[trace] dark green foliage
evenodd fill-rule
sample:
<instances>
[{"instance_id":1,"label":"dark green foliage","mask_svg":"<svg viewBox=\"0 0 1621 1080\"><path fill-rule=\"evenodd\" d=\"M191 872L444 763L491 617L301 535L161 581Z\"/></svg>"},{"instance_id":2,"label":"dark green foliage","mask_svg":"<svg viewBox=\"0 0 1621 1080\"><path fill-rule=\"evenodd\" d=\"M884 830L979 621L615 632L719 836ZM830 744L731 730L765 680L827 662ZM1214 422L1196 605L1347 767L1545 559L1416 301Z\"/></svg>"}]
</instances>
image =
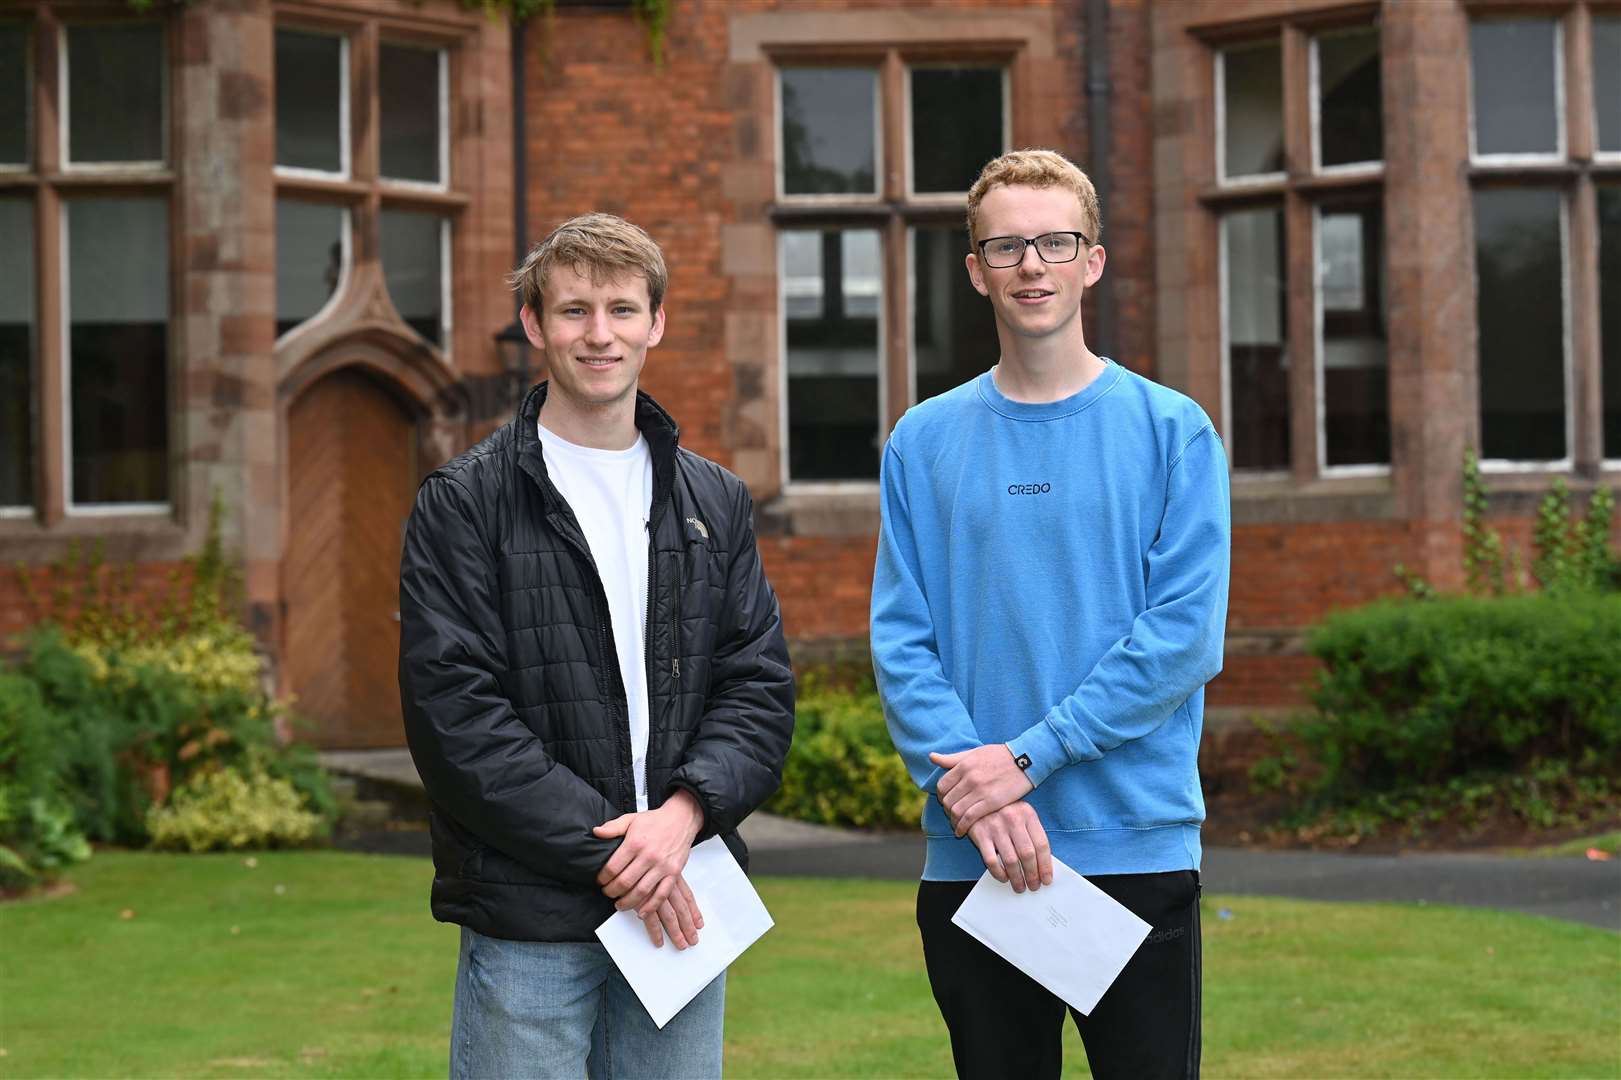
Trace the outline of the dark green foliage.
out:
<instances>
[{"instance_id":1,"label":"dark green foliage","mask_svg":"<svg viewBox=\"0 0 1621 1080\"><path fill-rule=\"evenodd\" d=\"M1512 772L1546 761L1565 761L1612 776L1621 764L1621 595L1591 593L1545 593L1488 598L1468 597L1383 602L1330 616L1311 637L1310 649L1324 666L1312 700L1319 712L1297 723L1296 733L1320 769L1316 795L1334 803L1375 791L1393 791L1481 771Z\"/></svg>"},{"instance_id":2,"label":"dark green foliage","mask_svg":"<svg viewBox=\"0 0 1621 1080\"><path fill-rule=\"evenodd\" d=\"M816 672L800 678L794 737L785 767L782 786L764 809L784 816L817 823L863 827L917 827L925 797L911 780L890 739L870 672L853 683Z\"/></svg>"},{"instance_id":3,"label":"dark green foliage","mask_svg":"<svg viewBox=\"0 0 1621 1080\"><path fill-rule=\"evenodd\" d=\"M276 727L281 710L263 687L254 642L235 617L241 603L240 574L221 542L222 506L215 498L203 547L174 575L160 604L144 605L129 584L134 567L106 567L97 549L83 556L76 549L52 569L49 601L32 594L42 624L27 638L27 653L14 674L0 677L26 684L45 713L49 739L19 751L20 769L35 777L49 773L74 826L94 840L138 844L148 840L148 813L152 805L203 774L227 768L289 781L324 824L336 817L335 799L310 746L281 744Z\"/></svg>"},{"instance_id":4,"label":"dark green foliage","mask_svg":"<svg viewBox=\"0 0 1621 1080\"><path fill-rule=\"evenodd\" d=\"M80 827L93 839L135 844L145 843L150 804L203 772L224 766L263 770L272 777L291 781L313 810L329 821L335 813L335 801L311 747L280 745L273 724L274 706L257 687L214 683L161 663L129 658L129 653L75 649L53 628L34 633L18 675L34 685L50 717L62 777Z\"/></svg>"},{"instance_id":5,"label":"dark green foliage","mask_svg":"<svg viewBox=\"0 0 1621 1080\"><path fill-rule=\"evenodd\" d=\"M0 889L27 885L89 855L88 845L62 788L59 747L54 736L51 717L36 687L27 679L0 672Z\"/></svg>"}]
</instances>

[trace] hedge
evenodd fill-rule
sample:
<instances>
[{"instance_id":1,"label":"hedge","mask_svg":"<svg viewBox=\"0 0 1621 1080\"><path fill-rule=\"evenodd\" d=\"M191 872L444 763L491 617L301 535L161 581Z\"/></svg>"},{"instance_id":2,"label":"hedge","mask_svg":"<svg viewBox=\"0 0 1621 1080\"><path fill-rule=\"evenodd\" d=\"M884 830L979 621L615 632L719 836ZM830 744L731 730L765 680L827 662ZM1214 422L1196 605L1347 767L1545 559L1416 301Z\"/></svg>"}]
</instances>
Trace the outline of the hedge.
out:
<instances>
[{"instance_id":1,"label":"hedge","mask_svg":"<svg viewBox=\"0 0 1621 1080\"><path fill-rule=\"evenodd\" d=\"M1310 637L1310 652L1324 664L1312 698L1317 712L1295 728L1321 769L1320 791L1391 790L1482 770L1513 771L1545 760L1564 760L1605 771L1621 766L1621 594L1541 594L1386 601L1329 616Z\"/></svg>"}]
</instances>

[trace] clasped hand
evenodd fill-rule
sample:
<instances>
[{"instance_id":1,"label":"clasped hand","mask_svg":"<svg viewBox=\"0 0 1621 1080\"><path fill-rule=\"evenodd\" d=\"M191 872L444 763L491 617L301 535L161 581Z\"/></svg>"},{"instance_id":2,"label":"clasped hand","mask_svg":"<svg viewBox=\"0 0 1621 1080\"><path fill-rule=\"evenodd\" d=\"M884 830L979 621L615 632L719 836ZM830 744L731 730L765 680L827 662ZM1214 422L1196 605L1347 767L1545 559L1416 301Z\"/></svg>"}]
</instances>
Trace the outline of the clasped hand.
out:
<instances>
[{"instance_id":1,"label":"clasped hand","mask_svg":"<svg viewBox=\"0 0 1621 1080\"><path fill-rule=\"evenodd\" d=\"M1026 796L1033 790L1033 785L1015 762L1013 753L1006 744L996 743L952 754L930 753L932 764L948 770L937 785L937 793L958 837L966 836L978 821Z\"/></svg>"},{"instance_id":2,"label":"clasped hand","mask_svg":"<svg viewBox=\"0 0 1621 1080\"><path fill-rule=\"evenodd\" d=\"M592 829L595 836L605 839L624 837L621 844L599 872L596 879L604 894L615 901L616 910L635 910L655 947L661 947L666 933L679 950L695 944L704 920L682 872L704 818L702 808L690 791L677 790L658 809L621 815Z\"/></svg>"}]
</instances>

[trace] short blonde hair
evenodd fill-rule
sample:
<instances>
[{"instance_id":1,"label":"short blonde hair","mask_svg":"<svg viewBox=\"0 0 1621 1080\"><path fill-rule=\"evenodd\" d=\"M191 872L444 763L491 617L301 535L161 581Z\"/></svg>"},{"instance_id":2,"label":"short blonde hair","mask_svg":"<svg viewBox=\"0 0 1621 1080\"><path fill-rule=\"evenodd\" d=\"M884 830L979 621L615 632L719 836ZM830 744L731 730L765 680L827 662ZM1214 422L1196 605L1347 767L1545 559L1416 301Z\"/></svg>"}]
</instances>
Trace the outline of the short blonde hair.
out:
<instances>
[{"instance_id":1,"label":"short blonde hair","mask_svg":"<svg viewBox=\"0 0 1621 1080\"><path fill-rule=\"evenodd\" d=\"M532 311L541 312L543 286L552 268L565 265L589 275L594 285L625 275L641 275L647 282L651 312L658 312L668 285L668 272L660 247L643 229L615 215L595 211L564 221L531 250L517 270L507 277L508 282Z\"/></svg>"},{"instance_id":2,"label":"short blonde hair","mask_svg":"<svg viewBox=\"0 0 1621 1080\"><path fill-rule=\"evenodd\" d=\"M987 192L997 186L1024 186L1036 188L1061 187L1076 195L1082 210L1082 230L1092 245L1100 241L1102 225L1099 204L1095 188L1088 176L1071 161L1058 152L1045 149L1022 149L1006 153L986 164L970 189L967 200L967 225L971 248L978 244L977 223L979 207Z\"/></svg>"}]
</instances>

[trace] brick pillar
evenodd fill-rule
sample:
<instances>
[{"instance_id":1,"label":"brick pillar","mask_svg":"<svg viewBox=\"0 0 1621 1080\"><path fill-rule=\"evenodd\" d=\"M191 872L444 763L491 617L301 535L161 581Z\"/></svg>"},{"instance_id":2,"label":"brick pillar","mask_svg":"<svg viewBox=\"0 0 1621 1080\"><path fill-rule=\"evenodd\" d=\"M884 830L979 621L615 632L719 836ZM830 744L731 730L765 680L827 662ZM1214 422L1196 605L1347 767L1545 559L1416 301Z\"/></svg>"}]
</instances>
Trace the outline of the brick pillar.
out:
<instances>
[{"instance_id":1,"label":"brick pillar","mask_svg":"<svg viewBox=\"0 0 1621 1080\"><path fill-rule=\"evenodd\" d=\"M227 549L243 556L250 626L263 644L276 642L277 577L282 525L272 350L274 338L273 25L269 0L237 0L233 3L189 6L179 18L178 124L177 197L178 354L183 376L178 382L179 450L184 463L183 515L193 550L206 529L210 500L217 494L225 505L223 528Z\"/></svg>"},{"instance_id":2,"label":"brick pillar","mask_svg":"<svg viewBox=\"0 0 1621 1080\"><path fill-rule=\"evenodd\" d=\"M1464 447L1477 444L1478 410L1472 207L1468 175L1468 28L1464 8L1454 4L1385 4L1383 10L1387 252L1389 272L1393 474L1400 515L1412 525L1415 568L1437 585L1453 587L1461 583L1459 524L1462 510L1459 476Z\"/></svg>"}]
</instances>

